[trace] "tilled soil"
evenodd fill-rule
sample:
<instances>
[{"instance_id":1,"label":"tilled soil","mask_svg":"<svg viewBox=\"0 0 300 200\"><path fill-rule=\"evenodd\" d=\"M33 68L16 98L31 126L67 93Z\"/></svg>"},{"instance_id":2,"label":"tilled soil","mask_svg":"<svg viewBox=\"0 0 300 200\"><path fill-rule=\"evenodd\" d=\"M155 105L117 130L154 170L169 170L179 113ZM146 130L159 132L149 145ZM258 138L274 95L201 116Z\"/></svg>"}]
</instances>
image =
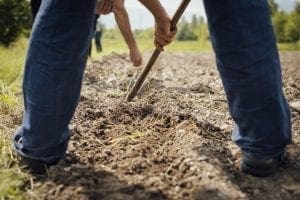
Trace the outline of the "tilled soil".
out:
<instances>
[{"instance_id":1,"label":"tilled soil","mask_svg":"<svg viewBox=\"0 0 300 200\"><path fill-rule=\"evenodd\" d=\"M214 56L210 53L163 53L148 77L147 82L137 98L132 102L128 103L124 102L127 92L128 84L134 75L136 69L131 66L126 55L121 55L113 53L99 61L95 61L87 66L80 102L71 126L72 134L68 151L65 157L58 165L50 169L48 177L34 180L32 190L28 191L28 197L41 199L181 199L211 199L215 200L236 199L300 199L300 115L298 111L292 110L293 130L293 142L288 149L289 157L287 162L275 176L267 178L256 178L239 171L240 151L231 141L231 131L233 122L229 114L221 82L215 67ZM284 81L284 89L290 103L300 99L300 53L282 53L282 57Z\"/></svg>"}]
</instances>

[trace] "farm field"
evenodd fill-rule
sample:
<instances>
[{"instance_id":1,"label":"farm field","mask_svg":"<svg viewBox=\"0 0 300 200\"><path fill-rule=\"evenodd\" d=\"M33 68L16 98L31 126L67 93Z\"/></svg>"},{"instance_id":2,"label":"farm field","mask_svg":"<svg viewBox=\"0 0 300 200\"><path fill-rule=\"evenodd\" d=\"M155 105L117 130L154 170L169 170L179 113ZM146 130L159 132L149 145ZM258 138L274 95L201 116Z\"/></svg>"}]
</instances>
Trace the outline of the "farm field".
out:
<instances>
[{"instance_id":1,"label":"farm field","mask_svg":"<svg viewBox=\"0 0 300 200\"><path fill-rule=\"evenodd\" d=\"M171 44L165 46L138 95L130 102L124 101L134 80L140 73L150 57L154 48L154 42L160 35L162 40L169 41L163 31L169 27L166 16L155 2L145 6L136 1L97 1L96 12L100 16L94 15L88 7L79 2L69 5L56 6L60 1L41 3L41 0L0 0L0 181L0 200L149 200L300 200L300 0L268 0L257 2L241 2L234 5L225 1L223 6L208 2L192 1L176 24L176 34ZM265 178L257 178L244 173L239 169L242 155L239 148L232 141L233 120L229 113L227 101L217 69L214 51L230 57L233 64L242 64L254 55L243 53L250 49L264 55L264 47L269 46L271 52L275 35L281 61L283 89L291 111L292 133L292 141L287 148L287 159L273 176ZM12 138L22 124L24 112L23 83L24 66L27 66L28 81L33 84L42 84L46 93L64 87L63 81L52 72L58 70L66 73L65 65L60 66L62 59L76 68L76 62L87 56L84 75L77 109L69 125L70 139L66 153L56 165L47 169L45 175L34 175L26 171L12 145ZM160 2L171 19L182 0L165 0ZM44 82L39 82L35 70L29 70L42 65L48 68L40 70L41 77L50 77L54 80L45 82L56 83L56 88L48 87ZM130 60L139 50L143 57L143 67L133 67ZM38 154L39 149L23 138L22 143L31 146ZM254 100L249 98L249 105L259 100L260 95L256 92ZM92 42L83 47L83 43L89 35ZM81 59L68 60L71 54L78 55ZM280 128L274 116L270 116L275 127ZM36 118L30 117L24 121L25 128L29 126L27 122ZM26 56L29 48L34 50L30 57ZM249 120L260 121L256 114ZM37 101L25 99L34 106ZM240 54L246 55L244 60L238 59ZM45 130L41 130L38 137L45 135ZM271 139L277 131L267 134ZM76 47L81 47L82 52L78 53ZM38 90L33 90L25 84L31 93ZM54 118L65 117L64 113ZM135 42L131 39L131 29ZM243 79L238 84L243 87ZM254 105L253 109L263 109ZM266 129L262 123L256 124ZM243 107L244 113L249 107ZM139 49L133 48L137 43ZM255 148L260 149L258 142ZM43 127L38 123L35 127ZM49 108L45 105L39 108ZM256 19L257 23L250 23ZM265 88L263 83L260 87Z\"/></svg>"},{"instance_id":2,"label":"farm field","mask_svg":"<svg viewBox=\"0 0 300 200\"><path fill-rule=\"evenodd\" d=\"M35 199L296 199L300 198L300 112L292 109L293 135L293 142L288 149L289 157L287 162L275 176L262 179L252 177L239 171L238 166L240 155L238 148L231 142L232 119L229 115L225 98L212 53L163 53L148 77L147 82L139 96L129 103L123 103L127 93L128 84L136 70L129 62L127 54L113 53L90 63L87 67L79 106L71 125L72 135L68 151L65 157L57 166L50 168L48 177L32 178L26 187L25 197ZM300 99L300 74L299 70L300 56L299 52L282 52L281 56L283 71L285 93L290 103ZM20 116L11 116L16 123L20 123ZM149 57L150 53L144 53L145 58Z\"/></svg>"}]
</instances>

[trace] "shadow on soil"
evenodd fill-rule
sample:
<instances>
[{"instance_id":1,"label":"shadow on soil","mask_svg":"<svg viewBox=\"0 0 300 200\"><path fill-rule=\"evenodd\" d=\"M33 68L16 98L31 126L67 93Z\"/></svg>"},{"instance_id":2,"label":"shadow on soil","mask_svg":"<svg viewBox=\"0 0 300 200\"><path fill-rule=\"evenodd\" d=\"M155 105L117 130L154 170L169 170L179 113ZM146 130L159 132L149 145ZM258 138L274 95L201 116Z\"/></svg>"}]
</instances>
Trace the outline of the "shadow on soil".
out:
<instances>
[{"instance_id":1,"label":"shadow on soil","mask_svg":"<svg viewBox=\"0 0 300 200\"><path fill-rule=\"evenodd\" d=\"M223 132L217 127L211 124L205 124L197 122L198 127L208 131L203 136L209 140L208 146L197 147L196 152L201 156L205 155L212 160L217 159L221 162L219 166L226 177L234 184L245 194L247 199L262 199L269 200L279 199L277 200L286 199L296 200L300 199L300 195L299 191L300 187L300 146L295 144L291 144L288 149L288 156L287 160L274 176L263 178L257 178L239 171L240 155L233 155L232 152L226 144L225 141L230 140L231 133L227 132ZM204 199L225 200L231 199L216 188L211 189L202 189L195 192L195 199ZM221 138L224 142L222 144Z\"/></svg>"},{"instance_id":2,"label":"shadow on soil","mask_svg":"<svg viewBox=\"0 0 300 200\"><path fill-rule=\"evenodd\" d=\"M39 179L40 182L47 187L51 186L52 189L47 191L42 198L43 199L101 199L105 200L120 199L132 200L139 199L155 200L166 199L166 197L160 190L152 191L147 191L142 185L138 184L133 185L129 184L125 181L121 180L112 173L104 169L95 169L95 167L74 159L74 155L69 154L67 157L72 157L72 164L66 159L60 162L59 165L50 169L48 177L44 177Z\"/></svg>"}]
</instances>

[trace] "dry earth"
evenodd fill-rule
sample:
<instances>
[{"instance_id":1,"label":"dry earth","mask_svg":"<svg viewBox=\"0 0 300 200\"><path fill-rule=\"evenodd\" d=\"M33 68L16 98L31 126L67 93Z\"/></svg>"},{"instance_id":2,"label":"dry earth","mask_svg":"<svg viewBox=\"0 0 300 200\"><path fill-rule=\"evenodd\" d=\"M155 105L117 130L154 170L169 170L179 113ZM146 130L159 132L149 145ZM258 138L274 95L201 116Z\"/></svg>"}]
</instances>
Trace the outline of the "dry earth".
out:
<instances>
[{"instance_id":1,"label":"dry earth","mask_svg":"<svg viewBox=\"0 0 300 200\"><path fill-rule=\"evenodd\" d=\"M28 198L48 199L200 199L224 200L229 199L300 199L300 115L298 111L292 110L293 130L293 143L289 147L289 157L287 162L275 176L267 178L255 178L239 171L238 166L240 155L239 149L231 142L232 121L228 111L225 96L215 66L213 54L209 53L177 53L173 54L163 53L149 77L148 81L140 95L132 103L124 103L128 84L136 70L130 66L127 55L112 54L99 61L92 62L87 68L80 103L72 123L72 135L68 151L64 159L57 166L50 169L48 177L34 179L30 189L27 193ZM300 99L300 53L281 53L284 72L284 89L290 103Z\"/></svg>"}]
</instances>

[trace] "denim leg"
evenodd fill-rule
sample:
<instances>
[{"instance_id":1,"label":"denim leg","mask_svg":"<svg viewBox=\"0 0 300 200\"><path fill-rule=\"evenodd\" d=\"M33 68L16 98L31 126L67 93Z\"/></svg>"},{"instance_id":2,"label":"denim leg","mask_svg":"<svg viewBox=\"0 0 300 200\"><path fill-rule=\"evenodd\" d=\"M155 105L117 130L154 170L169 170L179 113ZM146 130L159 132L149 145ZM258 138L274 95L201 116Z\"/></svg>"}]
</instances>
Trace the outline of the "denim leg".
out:
<instances>
[{"instance_id":1,"label":"denim leg","mask_svg":"<svg viewBox=\"0 0 300 200\"><path fill-rule=\"evenodd\" d=\"M36 18L33 28L26 60L23 84L25 111L21 128L18 130L14 138L14 146L16 151L23 156L48 162L52 162L61 158L66 150L69 138L69 134L68 125L75 111L79 99L82 79L87 57L88 46L93 33L92 28L94 18L95 4L95 0L88 1L84 0L43 0L40 10Z\"/></svg>"},{"instance_id":2,"label":"denim leg","mask_svg":"<svg viewBox=\"0 0 300 200\"><path fill-rule=\"evenodd\" d=\"M235 123L235 127L233 133L233 139L236 144L239 145L244 153L263 157L276 155L284 150L286 146L291 140L291 129L290 114L288 106L282 90L282 78L279 58L273 28L271 22L267 0L224 0L221 2L217 0L204 0L206 10L207 14L211 38L216 55L217 66L221 77L227 98L231 115Z\"/></svg>"}]
</instances>

